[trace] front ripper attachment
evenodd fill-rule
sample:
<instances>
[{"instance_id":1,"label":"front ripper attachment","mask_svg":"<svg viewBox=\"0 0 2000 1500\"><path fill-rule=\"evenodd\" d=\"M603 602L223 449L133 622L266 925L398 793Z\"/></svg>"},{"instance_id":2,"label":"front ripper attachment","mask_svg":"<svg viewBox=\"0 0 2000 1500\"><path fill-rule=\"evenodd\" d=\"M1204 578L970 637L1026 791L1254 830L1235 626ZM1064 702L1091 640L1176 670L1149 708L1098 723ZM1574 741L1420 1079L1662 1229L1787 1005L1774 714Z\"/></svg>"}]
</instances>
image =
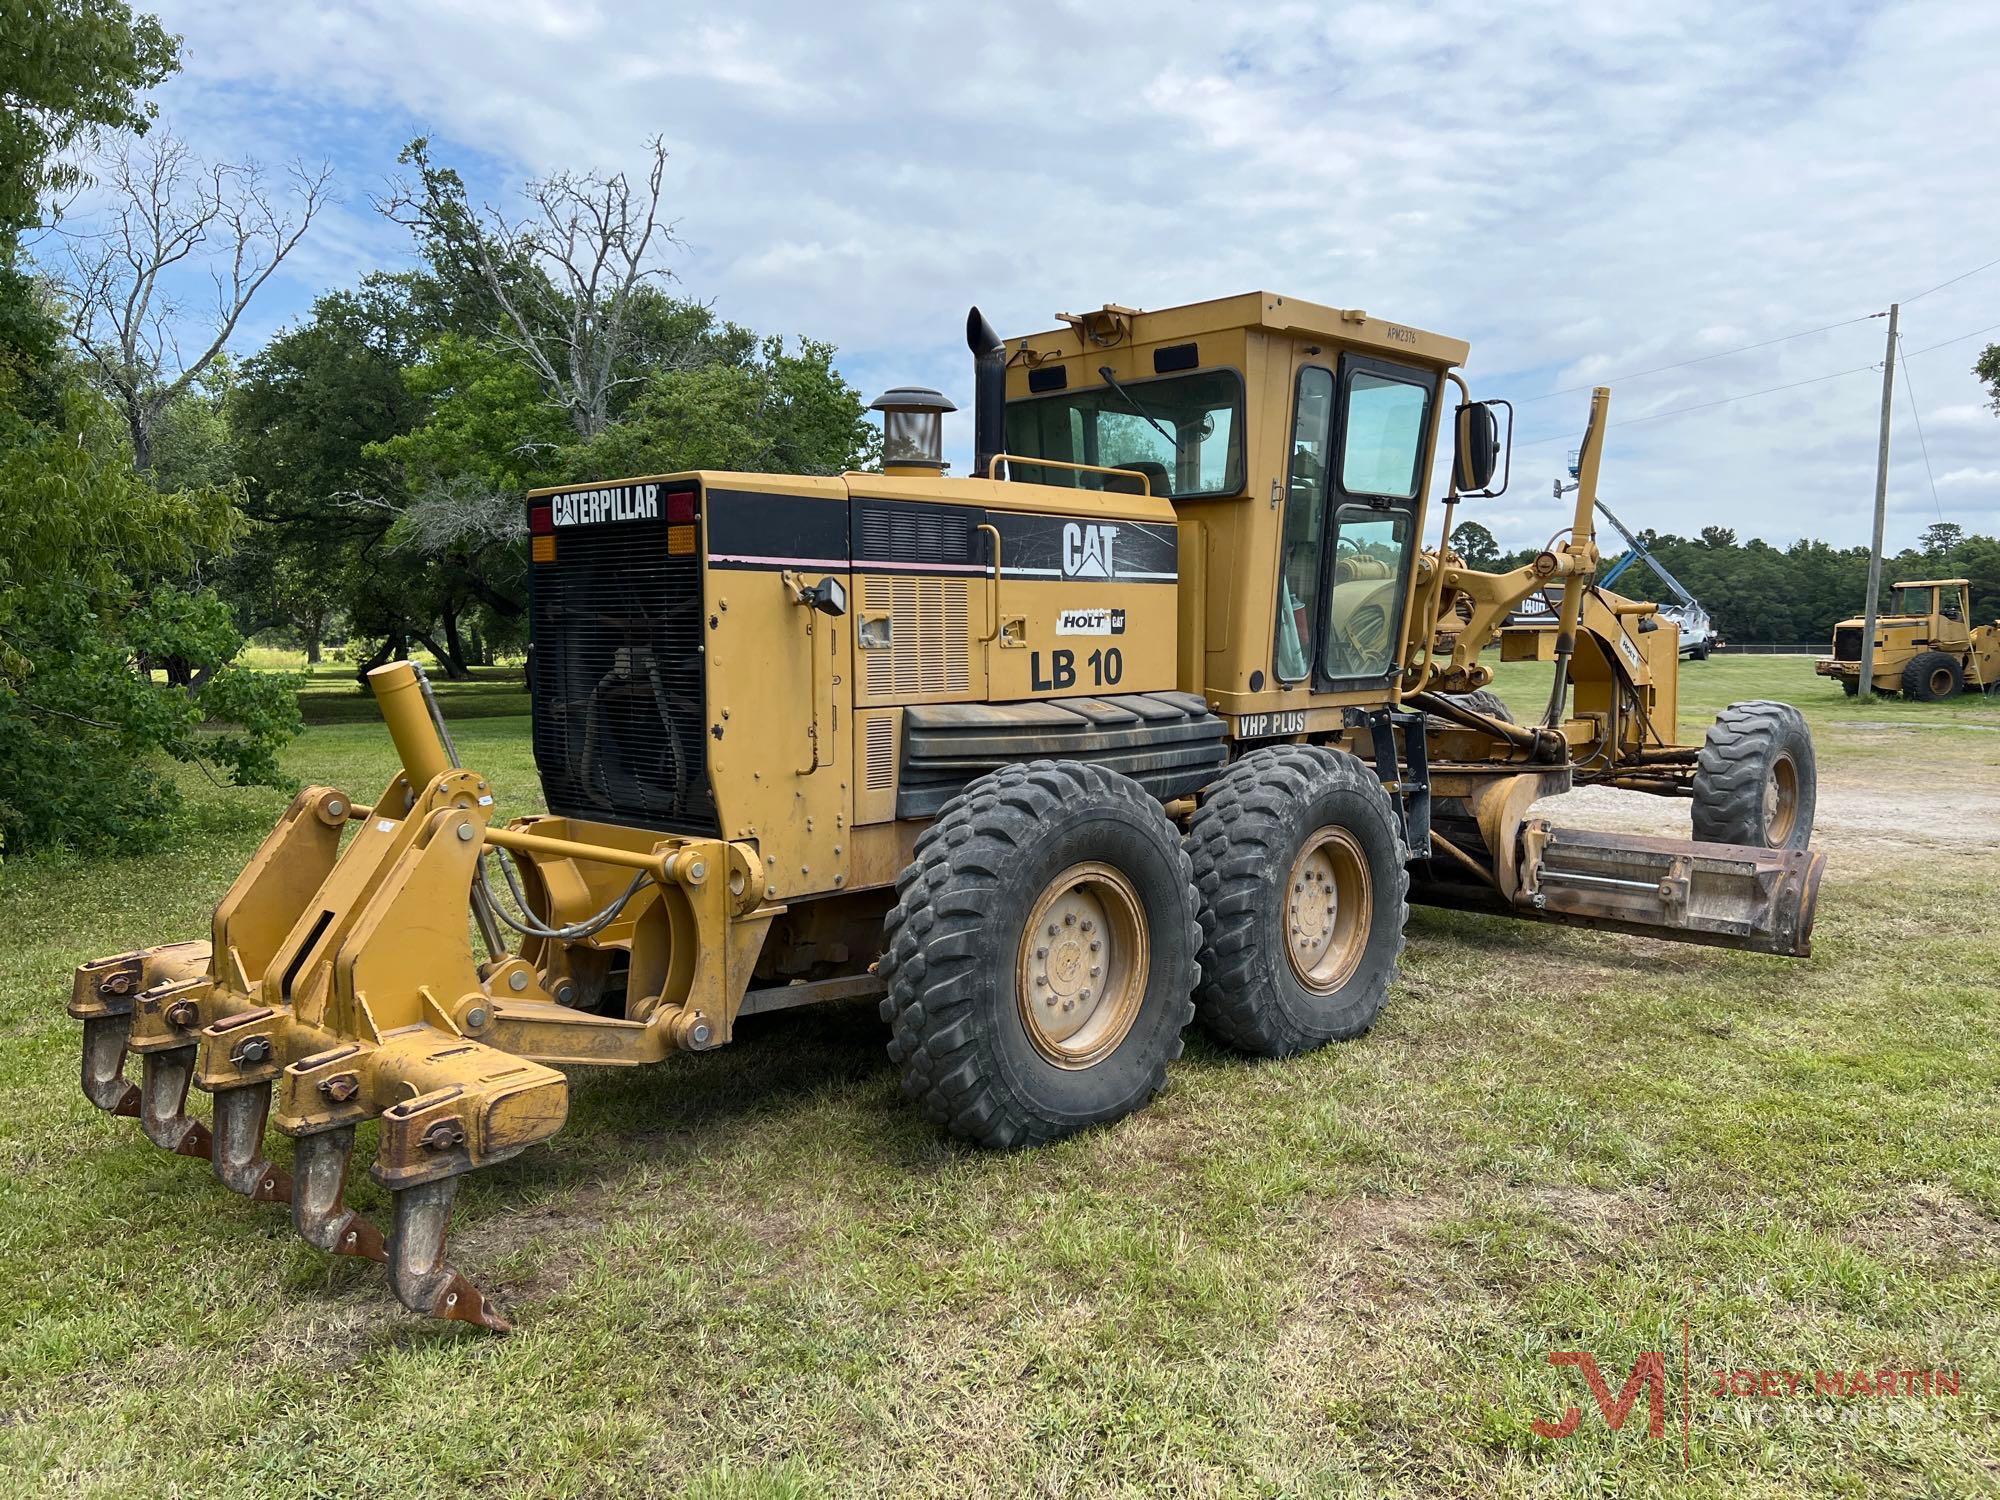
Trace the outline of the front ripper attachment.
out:
<instances>
[{"instance_id":1,"label":"front ripper attachment","mask_svg":"<svg viewBox=\"0 0 2000 1500\"><path fill-rule=\"evenodd\" d=\"M223 1185L256 1201L289 1204L299 1235L324 1251L383 1263L399 1300L416 1312L504 1332L509 1325L485 1294L446 1261L445 1242L458 1178L548 1139L567 1117L567 1083L560 1072L480 1041L501 1003L555 1005L531 963L513 955L476 962L470 936L471 894L494 803L488 781L448 762L405 663L374 680L405 767L371 809L326 786L300 792L215 910L210 940L135 951L83 964L76 972L68 1010L85 1026L80 1082L93 1106L138 1119L149 1140L172 1153L208 1159ZM389 1237L344 1202L358 1124L380 1119L380 1148L373 1172L395 1204ZM266 1155L266 1128L294 1138L293 1176ZM188 1113L190 1087L213 1096L209 1124ZM136 1085L126 1073L131 1054L143 1064Z\"/></svg>"}]
</instances>

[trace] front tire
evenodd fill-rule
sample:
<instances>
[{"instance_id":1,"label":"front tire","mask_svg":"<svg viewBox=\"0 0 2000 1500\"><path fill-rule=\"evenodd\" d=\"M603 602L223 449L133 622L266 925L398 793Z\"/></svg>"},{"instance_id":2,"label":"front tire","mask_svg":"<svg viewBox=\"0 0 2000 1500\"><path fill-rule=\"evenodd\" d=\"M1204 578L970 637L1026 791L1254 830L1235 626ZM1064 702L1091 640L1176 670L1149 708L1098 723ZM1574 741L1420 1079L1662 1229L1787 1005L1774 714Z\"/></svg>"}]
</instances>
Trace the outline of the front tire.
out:
<instances>
[{"instance_id":1,"label":"front tire","mask_svg":"<svg viewBox=\"0 0 2000 1500\"><path fill-rule=\"evenodd\" d=\"M1692 830L1697 840L1775 849L1804 849L1810 841L1816 807L1816 765L1810 733L1800 712L1790 705L1767 700L1755 700L1729 705L1708 730L1693 780Z\"/></svg>"},{"instance_id":2,"label":"front tire","mask_svg":"<svg viewBox=\"0 0 2000 1500\"><path fill-rule=\"evenodd\" d=\"M1395 808L1374 774L1352 755L1317 746L1278 746L1254 752L1237 761L1208 792L1189 830L1203 939L1196 1014L1218 1038L1257 1056L1282 1057L1362 1034L1375 1021L1395 976L1407 919L1407 853Z\"/></svg>"},{"instance_id":3,"label":"front tire","mask_svg":"<svg viewBox=\"0 0 2000 1500\"><path fill-rule=\"evenodd\" d=\"M1963 688L1962 666L1957 658L1942 652L1928 651L1919 654L1906 664L1902 676L1902 693L1906 699L1929 702L1946 700L1956 696Z\"/></svg>"},{"instance_id":4,"label":"front tire","mask_svg":"<svg viewBox=\"0 0 2000 1500\"><path fill-rule=\"evenodd\" d=\"M891 1025L890 1057L902 1070L902 1089L928 1119L976 1145L1001 1148L1041 1144L1130 1114L1159 1092L1190 1017L1200 936L1189 860L1161 806L1131 779L1084 763L1042 761L1003 768L970 784L920 837L885 925L883 1018Z\"/></svg>"}]
</instances>

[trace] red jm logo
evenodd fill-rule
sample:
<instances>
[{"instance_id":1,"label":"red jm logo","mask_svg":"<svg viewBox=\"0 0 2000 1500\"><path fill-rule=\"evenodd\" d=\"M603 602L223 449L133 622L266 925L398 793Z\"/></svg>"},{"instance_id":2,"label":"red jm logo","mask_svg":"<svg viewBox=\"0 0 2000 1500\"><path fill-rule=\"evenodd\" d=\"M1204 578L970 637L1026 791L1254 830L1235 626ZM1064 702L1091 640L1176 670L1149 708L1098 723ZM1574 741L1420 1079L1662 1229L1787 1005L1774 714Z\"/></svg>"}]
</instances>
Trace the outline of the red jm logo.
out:
<instances>
[{"instance_id":1,"label":"red jm logo","mask_svg":"<svg viewBox=\"0 0 2000 1500\"><path fill-rule=\"evenodd\" d=\"M1620 1430L1631 1412L1640 1391L1646 1389L1648 1396L1650 1438L1665 1438L1666 1374L1662 1353L1647 1352L1637 1359L1620 1392L1614 1397L1592 1353L1581 1351L1552 1351L1547 1358L1552 1366L1572 1365L1580 1369L1600 1412L1613 1433ZM1543 1439L1559 1439L1575 1433L1584 1415L1579 1408L1571 1405L1555 1423L1533 1419L1532 1430Z\"/></svg>"}]
</instances>

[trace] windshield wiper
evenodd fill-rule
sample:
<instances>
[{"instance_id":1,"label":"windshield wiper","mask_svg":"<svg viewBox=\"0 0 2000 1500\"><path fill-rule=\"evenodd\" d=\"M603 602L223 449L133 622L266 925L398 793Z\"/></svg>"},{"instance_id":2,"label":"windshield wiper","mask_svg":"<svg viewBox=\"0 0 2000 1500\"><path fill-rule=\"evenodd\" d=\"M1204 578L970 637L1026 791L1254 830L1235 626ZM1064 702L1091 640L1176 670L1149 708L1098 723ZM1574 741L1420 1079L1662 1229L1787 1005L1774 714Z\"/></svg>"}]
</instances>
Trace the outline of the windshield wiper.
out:
<instances>
[{"instance_id":1,"label":"windshield wiper","mask_svg":"<svg viewBox=\"0 0 2000 1500\"><path fill-rule=\"evenodd\" d=\"M1118 380L1109 365L1100 367L1098 372L1103 380L1138 414L1173 444L1177 453L1179 445L1177 436L1161 424Z\"/></svg>"}]
</instances>

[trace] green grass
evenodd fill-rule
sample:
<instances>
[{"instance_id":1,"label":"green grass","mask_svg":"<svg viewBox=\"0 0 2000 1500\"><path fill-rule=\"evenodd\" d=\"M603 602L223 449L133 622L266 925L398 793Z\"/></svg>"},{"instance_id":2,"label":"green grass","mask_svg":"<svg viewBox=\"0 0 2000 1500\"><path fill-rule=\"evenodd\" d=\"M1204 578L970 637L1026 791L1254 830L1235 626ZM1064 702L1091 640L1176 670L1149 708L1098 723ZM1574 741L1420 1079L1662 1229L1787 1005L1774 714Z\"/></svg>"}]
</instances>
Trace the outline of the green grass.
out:
<instances>
[{"instance_id":1,"label":"green grass","mask_svg":"<svg viewBox=\"0 0 2000 1500\"><path fill-rule=\"evenodd\" d=\"M1116 1127L1031 1154L988 1156L944 1142L903 1107L867 1005L747 1020L730 1049L633 1073L578 1072L569 1127L549 1145L474 1178L461 1197L456 1256L508 1300L520 1331L504 1340L409 1318L372 1267L330 1262L295 1239L282 1212L248 1203L86 1106L75 1088L76 1030L61 1011L73 963L193 932L284 799L192 787L189 825L147 859L11 862L0 881L0 1488L9 1493L318 1495L1301 1494L1481 1495L1993 1493L2000 1485L2000 995L1992 846L1832 854L1812 960L1793 963L1419 910L1392 1003L1369 1037L1282 1064L1252 1064L1195 1038L1156 1105ZM1714 659L1686 670L1690 728L1733 697L1784 696L1808 709L1826 775L1894 802L1947 764L1955 789L2000 793L2000 704L1855 706L1794 659ZM1958 1368L1964 1393L1930 1401L1695 1401L1690 1472L1677 1443L1644 1436L1644 1405L1616 1436L1550 1350L1594 1349L1617 1384L1641 1351L1677 1352L1688 1321L1698 1387L1714 1368ZM371 796L394 770L387 738L370 723L315 726L289 752L296 772ZM525 718L480 718L456 728L464 758L493 775L506 813L536 804ZM1588 1418L1573 1438L1549 1444L1528 1427L1574 1403ZM356 1200L379 1213L383 1195L357 1170ZM1536 695L1511 669L1500 685L1522 707Z\"/></svg>"}]
</instances>

